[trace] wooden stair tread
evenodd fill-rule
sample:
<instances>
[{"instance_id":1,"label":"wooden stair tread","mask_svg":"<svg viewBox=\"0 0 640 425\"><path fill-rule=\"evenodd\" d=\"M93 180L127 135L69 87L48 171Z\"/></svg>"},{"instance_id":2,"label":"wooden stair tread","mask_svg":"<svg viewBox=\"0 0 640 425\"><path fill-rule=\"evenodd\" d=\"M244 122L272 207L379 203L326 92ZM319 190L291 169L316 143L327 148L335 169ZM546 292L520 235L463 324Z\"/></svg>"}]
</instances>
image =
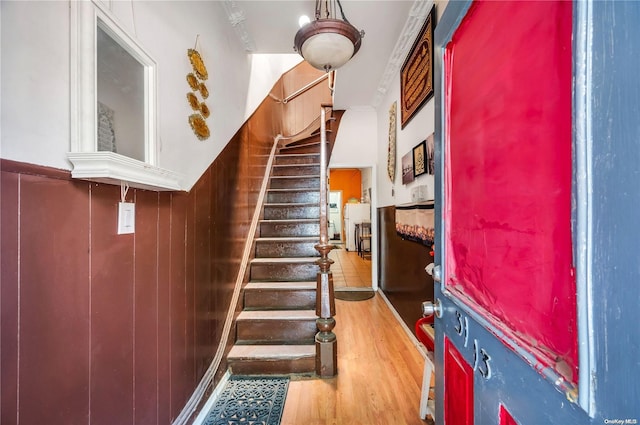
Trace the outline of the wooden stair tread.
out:
<instances>
[{"instance_id":1,"label":"wooden stair tread","mask_svg":"<svg viewBox=\"0 0 640 425\"><path fill-rule=\"evenodd\" d=\"M314 202L312 203L264 203L264 207L310 207L308 206L314 207L318 207L319 209L319 204Z\"/></svg>"},{"instance_id":2,"label":"wooden stair tread","mask_svg":"<svg viewBox=\"0 0 640 425\"><path fill-rule=\"evenodd\" d=\"M308 167L319 167L321 163L305 163L301 164L274 164L273 167L276 168L287 168ZM317 155L312 155L315 156Z\"/></svg>"},{"instance_id":3,"label":"wooden stair tread","mask_svg":"<svg viewBox=\"0 0 640 425\"><path fill-rule=\"evenodd\" d=\"M310 310L244 310L240 312L237 318L238 321L249 320L316 320L317 316L314 310Z\"/></svg>"},{"instance_id":4,"label":"wooden stair tread","mask_svg":"<svg viewBox=\"0 0 640 425\"><path fill-rule=\"evenodd\" d=\"M288 175L282 176L272 176L271 179L294 180L302 178L320 178L320 174L303 174L305 175L287 176Z\"/></svg>"},{"instance_id":5,"label":"wooden stair tread","mask_svg":"<svg viewBox=\"0 0 640 425\"><path fill-rule=\"evenodd\" d=\"M291 153L287 154L276 154L275 156L276 158L281 157L292 157L296 156L299 157L320 156L320 153Z\"/></svg>"},{"instance_id":6,"label":"wooden stair tread","mask_svg":"<svg viewBox=\"0 0 640 425\"><path fill-rule=\"evenodd\" d=\"M260 220L261 223L276 223L274 224L283 223L281 224L288 223L319 223L319 219L315 218L311 218L313 219L272 219Z\"/></svg>"},{"instance_id":7,"label":"wooden stair tread","mask_svg":"<svg viewBox=\"0 0 640 425\"><path fill-rule=\"evenodd\" d=\"M290 242L319 242L318 238L314 236L307 236L297 237L292 236L288 237L262 237L254 239L257 242L285 242L283 243Z\"/></svg>"},{"instance_id":8,"label":"wooden stair tread","mask_svg":"<svg viewBox=\"0 0 640 425\"><path fill-rule=\"evenodd\" d=\"M309 344L307 345L234 345L231 349L228 355L228 359L291 359L311 357L315 357L315 344Z\"/></svg>"},{"instance_id":9,"label":"wooden stair tread","mask_svg":"<svg viewBox=\"0 0 640 425\"><path fill-rule=\"evenodd\" d=\"M317 257L267 257L265 258L256 258L250 261L253 264L281 264L296 263L300 264L309 263L316 263L318 259Z\"/></svg>"},{"instance_id":10,"label":"wooden stair tread","mask_svg":"<svg viewBox=\"0 0 640 425\"><path fill-rule=\"evenodd\" d=\"M319 188L290 188L292 189L284 188L271 188L266 191L271 192L319 192Z\"/></svg>"},{"instance_id":11,"label":"wooden stair tread","mask_svg":"<svg viewBox=\"0 0 640 425\"><path fill-rule=\"evenodd\" d=\"M250 282L245 286L245 290L315 290L318 282L312 281L301 281L299 282Z\"/></svg>"}]
</instances>

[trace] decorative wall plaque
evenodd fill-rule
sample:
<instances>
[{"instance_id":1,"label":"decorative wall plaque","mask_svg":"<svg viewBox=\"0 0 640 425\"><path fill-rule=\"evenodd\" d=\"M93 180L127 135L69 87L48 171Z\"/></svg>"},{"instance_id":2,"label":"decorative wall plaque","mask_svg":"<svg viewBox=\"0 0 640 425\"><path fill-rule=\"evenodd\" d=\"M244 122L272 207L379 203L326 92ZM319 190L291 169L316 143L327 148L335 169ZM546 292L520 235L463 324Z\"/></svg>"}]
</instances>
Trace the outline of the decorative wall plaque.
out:
<instances>
[{"instance_id":1,"label":"decorative wall plaque","mask_svg":"<svg viewBox=\"0 0 640 425\"><path fill-rule=\"evenodd\" d=\"M401 125L403 129L419 109L432 97L434 92L433 84L433 32L435 24L435 7L433 7L430 12L406 60L401 69Z\"/></svg>"},{"instance_id":2,"label":"decorative wall plaque","mask_svg":"<svg viewBox=\"0 0 640 425\"><path fill-rule=\"evenodd\" d=\"M197 50L193 49L188 49L188 56L195 72L198 78L202 80L208 80L208 73L205 65L200 54Z\"/></svg>"},{"instance_id":3,"label":"decorative wall plaque","mask_svg":"<svg viewBox=\"0 0 640 425\"><path fill-rule=\"evenodd\" d=\"M192 128L198 139L203 140L207 139L210 135L210 132L205 120L200 114L192 114L189 118L189 122Z\"/></svg>"},{"instance_id":4,"label":"decorative wall plaque","mask_svg":"<svg viewBox=\"0 0 640 425\"><path fill-rule=\"evenodd\" d=\"M190 74L187 74L186 78L189 85L192 90L197 90L199 85L199 82L197 78L193 73L188 73Z\"/></svg>"},{"instance_id":5,"label":"decorative wall plaque","mask_svg":"<svg viewBox=\"0 0 640 425\"><path fill-rule=\"evenodd\" d=\"M204 82L199 80L208 80L208 73L206 67L199 52L195 49L188 49L187 55L191 63L194 72L187 74L186 79L189 86L192 91L186 94L188 103L194 112L197 112L190 115L188 120L192 129L199 140L206 140L210 135L210 131L205 120L210 116L210 110L203 100L208 98L209 92ZM202 101L196 96L199 91Z\"/></svg>"},{"instance_id":6,"label":"decorative wall plaque","mask_svg":"<svg viewBox=\"0 0 640 425\"><path fill-rule=\"evenodd\" d=\"M388 175L392 184L395 180L396 158L396 114L397 102L394 102L391 107L389 111L389 134L388 157L388 163L387 165Z\"/></svg>"},{"instance_id":7,"label":"decorative wall plaque","mask_svg":"<svg viewBox=\"0 0 640 425\"><path fill-rule=\"evenodd\" d=\"M200 103L197 97L193 92L189 92L186 96L189 104L193 110L199 110L200 106L199 107Z\"/></svg>"}]
</instances>

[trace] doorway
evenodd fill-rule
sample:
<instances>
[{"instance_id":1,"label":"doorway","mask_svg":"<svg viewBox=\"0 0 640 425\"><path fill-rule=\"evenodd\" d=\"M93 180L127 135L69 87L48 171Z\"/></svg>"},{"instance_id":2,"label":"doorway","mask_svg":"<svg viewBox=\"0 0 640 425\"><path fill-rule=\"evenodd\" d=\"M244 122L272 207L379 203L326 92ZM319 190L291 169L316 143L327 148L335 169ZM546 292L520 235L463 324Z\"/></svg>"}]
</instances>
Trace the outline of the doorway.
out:
<instances>
[{"instance_id":1,"label":"doorway","mask_svg":"<svg viewBox=\"0 0 640 425\"><path fill-rule=\"evenodd\" d=\"M343 244L344 238L342 222L342 204L343 190L331 190L329 194L329 234L330 242L334 244Z\"/></svg>"},{"instance_id":2,"label":"doorway","mask_svg":"<svg viewBox=\"0 0 640 425\"><path fill-rule=\"evenodd\" d=\"M377 289L377 263L375 243L377 239L375 233L376 223L372 200L374 176L374 169L370 167L359 168L355 167L330 167L329 172L330 187L329 202L329 235L335 247L328 256L335 262L330 266L333 275L334 287L339 291L353 291ZM371 225L371 240L366 240L362 246L366 249L366 253L358 250L356 243L355 224L364 223ZM359 211L357 216L350 213L354 211Z\"/></svg>"}]
</instances>

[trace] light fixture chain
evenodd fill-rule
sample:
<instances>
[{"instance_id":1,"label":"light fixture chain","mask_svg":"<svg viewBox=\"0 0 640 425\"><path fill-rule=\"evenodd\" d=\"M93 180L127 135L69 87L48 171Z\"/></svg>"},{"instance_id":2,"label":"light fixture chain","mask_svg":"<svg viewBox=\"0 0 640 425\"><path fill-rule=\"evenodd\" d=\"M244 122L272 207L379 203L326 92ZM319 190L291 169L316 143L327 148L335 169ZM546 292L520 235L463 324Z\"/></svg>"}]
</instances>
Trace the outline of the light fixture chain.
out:
<instances>
[{"instance_id":1,"label":"light fixture chain","mask_svg":"<svg viewBox=\"0 0 640 425\"><path fill-rule=\"evenodd\" d=\"M346 17L343 11L342 6L340 2L340 0L336 0L343 20L348 23L350 23Z\"/></svg>"}]
</instances>

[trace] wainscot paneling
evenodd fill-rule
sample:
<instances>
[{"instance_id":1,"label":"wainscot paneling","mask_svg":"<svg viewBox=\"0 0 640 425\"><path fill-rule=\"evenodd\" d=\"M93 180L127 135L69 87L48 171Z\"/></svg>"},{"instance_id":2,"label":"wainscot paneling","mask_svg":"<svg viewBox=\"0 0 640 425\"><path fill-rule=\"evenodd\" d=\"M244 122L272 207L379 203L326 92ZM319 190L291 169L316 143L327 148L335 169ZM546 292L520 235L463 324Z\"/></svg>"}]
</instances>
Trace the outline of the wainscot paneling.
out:
<instances>
[{"instance_id":1,"label":"wainscot paneling","mask_svg":"<svg viewBox=\"0 0 640 425\"><path fill-rule=\"evenodd\" d=\"M396 232L395 221L395 206L378 207L379 263L378 283L380 288L386 296L409 328L414 330L415 322L421 317L422 301L433 301L433 278L425 272L425 266L434 261L430 253L431 248L416 242L402 239Z\"/></svg>"},{"instance_id":2,"label":"wainscot paneling","mask_svg":"<svg viewBox=\"0 0 640 425\"><path fill-rule=\"evenodd\" d=\"M136 233L128 235L116 234L120 187L71 179L70 172L0 159L1 257L0 287L1 319L1 424L169 424L178 416L208 368L220 343L243 251L274 136L282 132L282 105L272 99L283 97L280 82L269 96L238 132L190 192L157 192L129 189L126 200L136 204Z\"/></svg>"}]
</instances>

